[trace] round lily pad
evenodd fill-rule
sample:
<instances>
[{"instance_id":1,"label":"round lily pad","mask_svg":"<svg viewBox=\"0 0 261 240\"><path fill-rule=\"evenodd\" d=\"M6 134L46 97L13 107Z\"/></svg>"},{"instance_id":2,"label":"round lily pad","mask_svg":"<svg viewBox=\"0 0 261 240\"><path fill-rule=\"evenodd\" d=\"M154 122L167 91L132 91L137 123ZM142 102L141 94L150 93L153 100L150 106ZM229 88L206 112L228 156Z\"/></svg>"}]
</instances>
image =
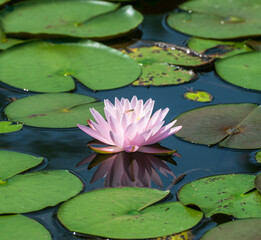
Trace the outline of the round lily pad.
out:
<instances>
[{"instance_id":1,"label":"round lily pad","mask_svg":"<svg viewBox=\"0 0 261 240\"><path fill-rule=\"evenodd\" d=\"M255 158L255 159L257 163L261 163L261 150L257 152L256 151Z\"/></svg>"},{"instance_id":2,"label":"round lily pad","mask_svg":"<svg viewBox=\"0 0 261 240\"><path fill-rule=\"evenodd\" d=\"M213 98L213 97L210 93L203 91L189 91L184 94L184 98L194 101L199 102L211 102Z\"/></svg>"},{"instance_id":3,"label":"round lily pad","mask_svg":"<svg viewBox=\"0 0 261 240\"><path fill-rule=\"evenodd\" d=\"M95 108L97 111L102 112L105 105L101 102L96 102L96 99L88 96L70 93L49 93L43 94L35 95L19 99L11 103L6 107L5 112L9 119L11 119L14 121L23 123L30 126L40 127L55 128L65 128L76 127L77 124L87 125L87 120L92 118L89 108Z\"/></svg>"},{"instance_id":4,"label":"round lily pad","mask_svg":"<svg viewBox=\"0 0 261 240\"><path fill-rule=\"evenodd\" d=\"M43 161L43 157L37 157L27 154L16 152L0 150L0 167L1 165L0 172L0 181L3 180L7 179L17 174L34 167L38 165Z\"/></svg>"},{"instance_id":5,"label":"round lily pad","mask_svg":"<svg viewBox=\"0 0 261 240\"><path fill-rule=\"evenodd\" d=\"M78 79L82 83L90 89L99 90L111 89L121 87L129 84L139 77L141 70L136 61L124 54L116 50L99 43L88 40L84 40L77 42L70 42L66 43L45 41L34 41L18 45L8 49L0 53L0 66L2 70L0 73L0 80L5 83L17 88L31 91L44 92L61 92L73 90L75 87L74 79Z\"/></svg>"},{"instance_id":6,"label":"round lily pad","mask_svg":"<svg viewBox=\"0 0 261 240\"><path fill-rule=\"evenodd\" d=\"M242 53L243 53L251 51L253 50L248 46L246 41L242 42L243 41L237 42L227 41L223 41L193 37L189 39L188 43L188 47L202 54L207 55L211 57L222 58L228 57Z\"/></svg>"},{"instance_id":7,"label":"round lily pad","mask_svg":"<svg viewBox=\"0 0 261 240\"><path fill-rule=\"evenodd\" d=\"M261 238L261 229L260 227L261 223L261 219L241 219L243 220L238 220L221 224L207 232L201 239L202 240L221 240L219 239L226 240L244 240L248 239L255 240L260 240Z\"/></svg>"},{"instance_id":8,"label":"round lily pad","mask_svg":"<svg viewBox=\"0 0 261 240\"><path fill-rule=\"evenodd\" d=\"M13 213L24 213L28 212L37 211L50 206L54 206L61 202L69 199L79 193L82 189L83 185L79 178L65 170L58 170L54 171L45 171L23 174L25 175L17 175L0 184L0 214Z\"/></svg>"},{"instance_id":9,"label":"round lily pad","mask_svg":"<svg viewBox=\"0 0 261 240\"><path fill-rule=\"evenodd\" d=\"M215 67L218 74L221 78L230 83L244 88L257 90L261 91L260 77L261 73L260 64L261 66L261 51L254 51L247 53L238 55L228 58L220 60L215 63Z\"/></svg>"},{"instance_id":10,"label":"round lily pad","mask_svg":"<svg viewBox=\"0 0 261 240\"><path fill-rule=\"evenodd\" d=\"M257 149L261 147L261 130L260 126L261 112L261 107L255 104L247 103L243 103L241 104L223 104L197 108L182 114L176 118L179 125L183 126L182 128L176 135L187 141L200 144L211 145L218 144L223 147L242 149ZM192 120L194 124L190 124Z\"/></svg>"},{"instance_id":11,"label":"round lily pad","mask_svg":"<svg viewBox=\"0 0 261 240\"><path fill-rule=\"evenodd\" d=\"M242 218L261 217L261 195L256 191L250 191L255 188L254 181L255 177L254 175L240 174L230 174L226 175L220 175L203 178L187 184L183 186L179 192L179 200L185 205L197 205L206 215L207 218L215 214L223 214L232 215L237 218Z\"/></svg>"},{"instance_id":12,"label":"round lily pad","mask_svg":"<svg viewBox=\"0 0 261 240\"><path fill-rule=\"evenodd\" d=\"M82 194L63 204L60 208L57 215L62 224L71 231L91 235L100 236L108 238L135 239L158 237L180 232L195 226L202 219L202 212L185 207L179 202L170 202L151 205L159 201L168 195L169 191L160 191L155 189L141 188L133 188L127 187L125 188L109 188L90 192Z\"/></svg>"},{"instance_id":13,"label":"round lily pad","mask_svg":"<svg viewBox=\"0 0 261 240\"><path fill-rule=\"evenodd\" d=\"M128 32L135 28L142 22L143 18L142 14L135 10L130 5L120 8L118 4L103 1L79 0L36 0L38 1L30 0L29 1L17 3L10 8L5 9L1 14L3 28L6 34L34 34L61 35L86 38L107 38Z\"/></svg>"},{"instance_id":14,"label":"round lily pad","mask_svg":"<svg viewBox=\"0 0 261 240\"><path fill-rule=\"evenodd\" d=\"M8 48L20 43L24 42L23 40L12 38L4 38L0 40L0 50L6 50Z\"/></svg>"},{"instance_id":15,"label":"round lily pad","mask_svg":"<svg viewBox=\"0 0 261 240\"><path fill-rule=\"evenodd\" d=\"M26 217L22 215L6 215L4 216L0 216L0 224L1 240L19 239L20 240L51 240L52 238L50 234L47 229L42 226L41 224L34 220Z\"/></svg>"},{"instance_id":16,"label":"round lily pad","mask_svg":"<svg viewBox=\"0 0 261 240\"><path fill-rule=\"evenodd\" d=\"M250 36L256 36L261 35L261 24L260 20L261 16L261 4L260 0L252 0L251 2L247 0L219 0L218 2L214 0L190 0L180 5L179 8L186 11L173 12L168 16L167 23L174 29L187 34L204 38L225 39L236 38Z\"/></svg>"},{"instance_id":17,"label":"round lily pad","mask_svg":"<svg viewBox=\"0 0 261 240\"><path fill-rule=\"evenodd\" d=\"M12 124L12 122L6 121L0 121L0 134L3 133L8 133L18 131L22 129L23 127L23 125L21 124Z\"/></svg>"},{"instance_id":18,"label":"round lily pad","mask_svg":"<svg viewBox=\"0 0 261 240\"><path fill-rule=\"evenodd\" d=\"M261 173L257 175L255 179L255 185L257 189L259 192L260 194L261 192Z\"/></svg>"}]
</instances>

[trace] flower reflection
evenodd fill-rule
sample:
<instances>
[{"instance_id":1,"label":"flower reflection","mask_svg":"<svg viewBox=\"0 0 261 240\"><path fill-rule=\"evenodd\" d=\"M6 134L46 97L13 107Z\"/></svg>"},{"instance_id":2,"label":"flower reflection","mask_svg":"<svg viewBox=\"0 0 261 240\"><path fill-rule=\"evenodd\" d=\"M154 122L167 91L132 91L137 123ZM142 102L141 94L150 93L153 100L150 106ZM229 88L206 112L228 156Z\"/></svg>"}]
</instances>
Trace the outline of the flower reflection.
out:
<instances>
[{"instance_id":1,"label":"flower reflection","mask_svg":"<svg viewBox=\"0 0 261 240\"><path fill-rule=\"evenodd\" d=\"M147 187L151 187L152 182L153 182L160 187L163 187L163 183L159 174L160 173L166 177L170 177L175 178L175 176L171 170L166 163L167 162L176 165L176 162L173 160L172 155L163 156L159 156L137 152L131 153L121 152L119 153L106 155L100 154L93 154L88 157L79 163L78 166L84 164L89 163L88 168L89 170L98 165L98 167L92 177L90 182L93 183L100 179L104 178L104 186L107 187L126 186ZM176 152L174 155L178 155Z\"/></svg>"}]
</instances>

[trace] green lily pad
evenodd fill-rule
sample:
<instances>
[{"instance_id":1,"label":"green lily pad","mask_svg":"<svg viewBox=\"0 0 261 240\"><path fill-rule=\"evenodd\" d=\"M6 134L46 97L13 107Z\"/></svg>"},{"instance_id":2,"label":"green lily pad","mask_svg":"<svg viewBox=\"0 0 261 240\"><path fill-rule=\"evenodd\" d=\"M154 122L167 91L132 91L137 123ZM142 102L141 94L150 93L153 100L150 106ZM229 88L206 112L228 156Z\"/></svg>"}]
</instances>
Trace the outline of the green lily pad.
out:
<instances>
[{"instance_id":1,"label":"green lily pad","mask_svg":"<svg viewBox=\"0 0 261 240\"><path fill-rule=\"evenodd\" d=\"M54 1L50 0L28 0L30 1L21 2L12 6L12 8L5 9L1 14L3 28L7 35L11 35L23 33L34 34L60 35L67 36L87 38L106 38L115 36L126 33L134 29L142 22L143 18L142 14L135 10L130 5L120 8L118 4L102 1L58 0Z\"/></svg>"},{"instance_id":2,"label":"green lily pad","mask_svg":"<svg viewBox=\"0 0 261 240\"><path fill-rule=\"evenodd\" d=\"M1 5L10 1L11 0L0 0L0 5Z\"/></svg>"},{"instance_id":3,"label":"green lily pad","mask_svg":"<svg viewBox=\"0 0 261 240\"><path fill-rule=\"evenodd\" d=\"M195 237L192 232L193 231L190 230L186 231L179 233L174 234L167 236L157 238L153 238L149 240L191 240L195 239Z\"/></svg>"},{"instance_id":4,"label":"green lily pad","mask_svg":"<svg viewBox=\"0 0 261 240\"><path fill-rule=\"evenodd\" d=\"M24 42L23 40L12 38L4 38L0 40L0 50L6 50L8 48L20 43Z\"/></svg>"},{"instance_id":5,"label":"green lily pad","mask_svg":"<svg viewBox=\"0 0 261 240\"><path fill-rule=\"evenodd\" d=\"M202 212L197 211L183 206L180 202L170 202L151 205L161 200L170 193L167 191L161 191L154 189L125 187L127 188L110 188L88 192L89 193L82 194L63 204L60 208L57 215L62 224L71 231L85 234L112 238L135 239L158 237L183 231L196 225L202 219Z\"/></svg>"},{"instance_id":6,"label":"green lily pad","mask_svg":"<svg viewBox=\"0 0 261 240\"><path fill-rule=\"evenodd\" d=\"M257 189L259 192L260 194L261 192L261 173L257 175L255 179L255 185Z\"/></svg>"},{"instance_id":7,"label":"green lily pad","mask_svg":"<svg viewBox=\"0 0 261 240\"><path fill-rule=\"evenodd\" d=\"M223 58L228 57L242 53L248 52L253 50L247 45L247 42L241 42L221 41L208 39L204 39L195 37L193 37L189 39L188 43L188 47L204 55L207 55L211 57L219 58Z\"/></svg>"},{"instance_id":8,"label":"green lily pad","mask_svg":"<svg viewBox=\"0 0 261 240\"><path fill-rule=\"evenodd\" d=\"M142 66L142 74L139 79L133 82L132 85L137 86L157 86L176 85L181 84L187 82L188 82L197 78L197 75L191 70L187 70L166 64L156 63L154 63L150 65L146 65Z\"/></svg>"},{"instance_id":9,"label":"green lily pad","mask_svg":"<svg viewBox=\"0 0 261 240\"><path fill-rule=\"evenodd\" d=\"M37 157L27 154L16 152L0 150L0 167L1 165L0 172L0 181L3 180L7 179L17 174L34 167L38 165L43 161L43 157Z\"/></svg>"},{"instance_id":10,"label":"green lily pad","mask_svg":"<svg viewBox=\"0 0 261 240\"><path fill-rule=\"evenodd\" d=\"M105 105L101 102L96 102L96 99L88 96L78 94L68 93L49 93L43 94L35 95L19 99L7 105L5 112L8 118L14 121L23 123L30 126L40 127L55 128L67 128L76 127L77 124L87 125L87 119L93 119L91 114L88 108L95 108L97 111L102 112Z\"/></svg>"},{"instance_id":11,"label":"green lily pad","mask_svg":"<svg viewBox=\"0 0 261 240\"><path fill-rule=\"evenodd\" d=\"M215 63L215 67L218 74L221 78L230 83L244 88L257 90L261 91L260 77L261 73L260 65L261 63L261 51L254 51L247 53L238 55L228 58L220 60Z\"/></svg>"},{"instance_id":12,"label":"green lily pad","mask_svg":"<svg viewBox=\"0 0 261 240\"><path fill-rule=\"evenodd\" d=\"M51 240L52 238L50 234L47 229L42 226L41 224L34 220L29 218L22 215L6 215L4 216L0 216L0 224L1 240L19 239L20 240Z\"/></svg>"},{"instance_id":13,"label":"green lily pad","mask_svg":"<svg viewBox=\"0 0 261 240\"><path fill-rule=\"evenodd\" d=\"M247 240L245 239L257 240L261 239L261 229L260 227L261 223L261 219L243 219L241 220L240 220L229 222L219 225L216 227L207 232L201 239L202 240L221 240L219 239L226 240Z\"/></svg>"},{"instance_id":14,"label":"green lily pad","mask_svg":"<svg viewBox=\"0 0 261 240\"><path fill-rule=\"evenodd\" d=\"M251 2L247 0L238 0L234 1L226 0L219 0L218 2L215 0L191 0L179 5L179 8L186 11L173 12L168 16L167 23L174 29L187 34L204 38L225 39L236 38L250 36L256 36L261 35L261 10L260 12L261 4L260 0L252 0Z\"/></svg>"},{"instance_id":15,"label":"green lily pad","mask_svg":"<svg viewBox=\"0 0 261 240\"><path fill-rule=\"evenodd\" d=\"M65 201L78 194L82 189L83 185L79 178L65 170L57 170L55 171L45 171L39 172L29 173L22 175L17 175L0 184L0 214L13 213L24 213L28 212L37 211L50 206L54 206L61 202Z\"/></svg>"},{"instance_id":16,"label":"green lily pad","mask_svg":"<svg viewBox=\"0 0 261 240\"><path fill-rule=\"evenodd\" d=\"M18 131L22 129L23 127L23 125L21 124L12 124L12 122L6 121L0 121L0 134L3 133L8 133Z\"/></svg>"},{"instance_id":17,"label":"green lily pad","mask_svg":"<svg viewBox=\"0 0 261 240\"><path fill-rule=\"evenodd\" d=\"M184 94L184 98L194 101L199 102L211 102L213 98L213 97L210 93L203 91L189 91Z\"/></svg>"},{"instance_id":18,"label":"green lily pad","mask_svg":"<svg viewBox=\"0 0 261 240\"><path fill-rule=\"evenodd\" d=\"M179 192L179 200L185 205L197 205L206 215L207 218L215 214L224 214L231 215L237 218L242 218L261 217L261 195L256 191L248 192L255 188L254 181L255 177L254 175L240 174L230 174L226 175L222 175L214 176L203 178L187 184L183 186Z\"/></svg>"},{"instance_id":19,"label":"green lily pad","mask_svg":"<svg viewBox=\"0 0 261 240\"><path fill-rule=\"evenodd\" d=\"M176 118L179 125L183 126L181 130L176 133L176 135L184 140L200 144L211 145L218 144L223 147L242 149L257 149L261 147L261 130L260 126L261 112L261 107L255 104L247 103L243 103L241 104L224 104L208 106L195 109L182 114ZM194 124L190 124L192 120Z\"/></svg>"},{"instance_id":20,"label":"green lily pad","mask_svg":"<svg viewBox=\"0 0 261 240\"><path fill-rule=\"evenodd\" d=\"M17 88L21 88L25 90L43 92L61 92L73 90L75 87L74 79L77 79L90 89L99 90L111 89L121 87L129 84L139 77L141 70L137 63L126 55L116 50L99 43L88 40L84 40L78 42L62 43L46 41L33 41L10 48L0 53L0 64L1 68L0 77L1 81Z\"/></svg>"},{"instance_id":21,"label":"green lily pad","mask_svg":"<svg viewBox=\"0 0 261 240\"><path fill-rule=\"evenodd\" d=\"M259 151L255 154L255 159L257 163L261 163L261 150Z\"/></svg>"}]
</instances>

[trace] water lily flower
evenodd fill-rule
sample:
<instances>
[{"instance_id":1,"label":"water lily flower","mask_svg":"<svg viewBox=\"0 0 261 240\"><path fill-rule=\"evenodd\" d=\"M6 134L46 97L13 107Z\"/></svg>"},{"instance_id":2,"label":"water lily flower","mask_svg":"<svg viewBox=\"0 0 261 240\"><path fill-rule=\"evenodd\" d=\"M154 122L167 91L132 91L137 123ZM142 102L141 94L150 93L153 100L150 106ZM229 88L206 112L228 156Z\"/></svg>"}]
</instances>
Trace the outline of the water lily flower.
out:
<instances>
[{"instance_id":1,"label":"water lily flower","mask_svg":"<svg viewBox=\"0 0 261 240\"><path fill-rule=\"evenodd\" d=\"M128 152L136 152L136 151L155 154L160 154L164 153L165 149L149 146L158 142L164 139L180 130L182 126L173 127L176 121L173 121L167 125L163 126L165 122L164 119L170 109L167 108L158 110L152 115L155 100L149 99L143 104L143 100L138 100L135 95L130 101L124 98L119 99L115 97L115 102L114 106L108 99L104 100L105 107L104 110L106 120L93 108L90 109L91 112L95 121L88 120L89 127L84 125L76 124L80 129L92 137L100 141L99 147L89 146L95 152L107 154L119 152L123 151Z\"/></svg>"}]
</instances>

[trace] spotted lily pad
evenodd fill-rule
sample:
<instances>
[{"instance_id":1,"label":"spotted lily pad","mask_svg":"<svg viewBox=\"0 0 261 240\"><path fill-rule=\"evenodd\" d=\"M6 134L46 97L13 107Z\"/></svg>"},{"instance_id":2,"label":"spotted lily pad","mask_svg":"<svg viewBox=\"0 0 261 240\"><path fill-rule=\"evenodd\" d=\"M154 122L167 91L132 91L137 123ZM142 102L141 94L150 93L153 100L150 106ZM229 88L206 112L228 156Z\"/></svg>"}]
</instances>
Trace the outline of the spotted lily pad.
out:
<instances>
[{"instance_id":1,"label":"spotted lily pad","mask_svg":"<svg viewBox=\"0 0 261 240\"><path fill-rule=\"evenodd\" d=\"M255 51L247 53L238 55L228 58L220 60L215 63L215 67L218 74L221 78L230 83L244 88L257 90L261 91L260 77L261 73L261 67L260 69L261 61L261 51Z\"/></svg>"},{"instance_id":2,"label":"spotted lily pad","mask_svg":"<svg viewBox=\"0 0 261 240\"><path fill-rule=\"evenodd\" d=\"M79 193L82 189L83 185L79 178L65 170L57 170L55 171L45 171L39 172L29 173L22 175L17 175L0 184L0 214L13 213L24 213L28 212L37 211L50 206L54 206L61 202L69 199Z\"/></svg>"},{"instance_id":3,"label":"spotted lily pad","mask_svg":"<svg viewBox=\"0 0 261 240\"><path fill-rule=\"evenodd\" d=\"M252 49L248 46L246 41L242 42L220 41L216 40L199 38L195 37L193 37L189 39L188 43L188 47L202 54L207 55L211 57L223 58L231 56L250 51L252 51Z\"/></svg>"},{"instance_id":4,"label":"spotted lily pad","mask_svg":"<svg viewBox=\"0 0 261 240\"><path fill-rule=\"evenodd\" d=\"M213 98L213 97L210 93L203 91L189 91L184 94L184 98L194 101L199 102L211 102Z\"/></svg>"},{"instance_id":5,"label":"spotted lily pad","mask_svg":"<svg viewBox=\"0 0 261 240\"><path fill-rule=\"evenodd\" d=\"M167 23L174 29L187 34L204 38L225 39L236 38L250 36L256 36L261 35L261 24L260 20L261 16L261 4L260 0L252 0L251 2L247 0L219 0L218 2L215 0L190 0L178 6L185 11L173 12L168 16Z\"/></svg>"},{"instance_id":6,"label":"spotted lily pad","mask_svg":"<svg viewBox=\"0 0 261 240\"><path fill-rule=\"evenodd\" d=\"M111 3L103 1L59 0L54 1L50 0L30 0L13 5L11 8L5 9L1 14L3 28L7 35L26 33L30 35L34 34L61 35L86 38L107 38L128 32L137 27L143 21L143 16L129 5L118 9L119 4Z\"/></svg>"},{"instance_id":7,"label":"spotted lily pad","mask_svg":"<svg viewBox=\"0 0 261 240\"><path fill-rule=\"evenodd\" d=\"M161 200L170 193L167 191L160 191L155 189L141 188L134 188L126 187L124 188L110 188L88 192L89 193L82 194L63 204L60 208L57 215L62 224L71 231L91 235L100 236L108 238L135 239L158 237L180 232L195 226L202 219L202 212L197 211L183 206L180 202L170 202L151 205Z\"/></svg>"},{"instance_id":8,"label":"spotted lily pad","mask_svg":"<svg viewBox=\"0 0 261 240\"><path fill-rule=\"evenodd\" d=\"M257 191L249 191L255 189L254 181L255 177L254 175L240 174L230 174L226 175L222 175L214 176L203 178L187 184L183 186L179 192L179 200L185 205L197 205L206 215L207 218L215 214L223 214L232 215L237 218L242 218L261 217L261 194Z\"/></svg>"},{"instance_id":9,"label":"spotted lily pad","mask_svg":"<svg viewBox=\"0 0 261 240\"><path fill-rule=\"evenodd\" d=\"M47 229L44 228L41 224L34 220L26 217L22 215L6 215L4 216L0 216L0 224L1 240L19 239L20 240L51 240L52 238L50 234Z\"/></svg>"},{"instance_id":10,"label":"spotted lily pad","mask_svg":"<svg viewBox=\"0 0 261 240\"><path fill-rule=\"evenodd\" d=\"M97 111L102 112L104 107L104 104L100 102L96 102L96 99L88 96L70 93L51 93L47 94L43 94L35 95L19 99L11 103L6 107L5 112L9 119L11 119L14 121L23 123L30 126L40 127L55 128L65 128L76 127L76 124L80 124L87 125L87 119L93 118L88 108L95 108Z\"/></svg>"},{"instance_id":11,"label":"spotted lily pad","mask_svg":"<svg viewBox=\"0 0 261 240\"><path fill-rule=\"evenodd\" d=\"M66 43L45 41L34 41L12 47L0 53L0 66L2 70L0 73L0 80L5 83L15 87L31 91L46 92L61 92L73 90L75 87L74 79L76 78L90 89L99 90L111 89L121 87L129 84L139 77L141 70L137 63L126 55L116 50L99 43L88 40L83 40L78 42L70 42Z\"/></svg>"},{"instance_id":12,"label":"spotted lily pad","mask_svg":"<svg viewBox=\"0 0 261 240\"><path fill-rule=\"evenodd\" d=\"M261 173L257 175L255 181L255 185L257 189L259 192L260 194L261 192Z\"/></svg>"},{"instance_id":13,"label":"spotted lily pad","mask_svg":"<svg viewBox=\"0 0 261 240\"><path fill-rule=\"evenodd\" d=\"M16 152L0 150L0 167L1 165L0 172L0 181L3 180L7 179L17 174L34 167L38 165L43 161L43 157L37 157L27 154Z\"/></svg>"},{"instance_id":14,"label":"spotted lily pad","mask_svg":"<svg viewBox=\"0 0 261 240\"><path fill-rule=\"evenodd\" d=\"M261 147L261 127L260 123L261 115L261 107L255 104L247 103L243 103L241 104L223 104L197 108L182 114L176 118L179 124L183 126L182 128L176 135L187 141L200 144L211 145L218 144L223 147L242 149L257 149Z\"/></svg>"},{"instance_id":15,"label":"spotted lily pad","mask_svg":"<svg viewBox=\"0 0 261 240\"><path fill-rule=\"evenodd\" d=\"M12 122L6 121L0 121L0 134L3 133L8 133L18 131L22 129L23 127L23 125L21 124L12 124Z\"/></svg>"},{"instance_id":16,"label":"spotted lily pad","mask_svg":"<svg viewBox=\"0 0 261 240\"><path fill-rule=\"evenodd\" d=\"M240 220L229 222L219 225L216 227L207 232L201 239L202 240L221 240L219 239L226 240L247 240L245 239L257 240L261 239L261 229L260 227L261 223L261 219L243 219L241 220Z\"/></svg>"}]
</instances>

